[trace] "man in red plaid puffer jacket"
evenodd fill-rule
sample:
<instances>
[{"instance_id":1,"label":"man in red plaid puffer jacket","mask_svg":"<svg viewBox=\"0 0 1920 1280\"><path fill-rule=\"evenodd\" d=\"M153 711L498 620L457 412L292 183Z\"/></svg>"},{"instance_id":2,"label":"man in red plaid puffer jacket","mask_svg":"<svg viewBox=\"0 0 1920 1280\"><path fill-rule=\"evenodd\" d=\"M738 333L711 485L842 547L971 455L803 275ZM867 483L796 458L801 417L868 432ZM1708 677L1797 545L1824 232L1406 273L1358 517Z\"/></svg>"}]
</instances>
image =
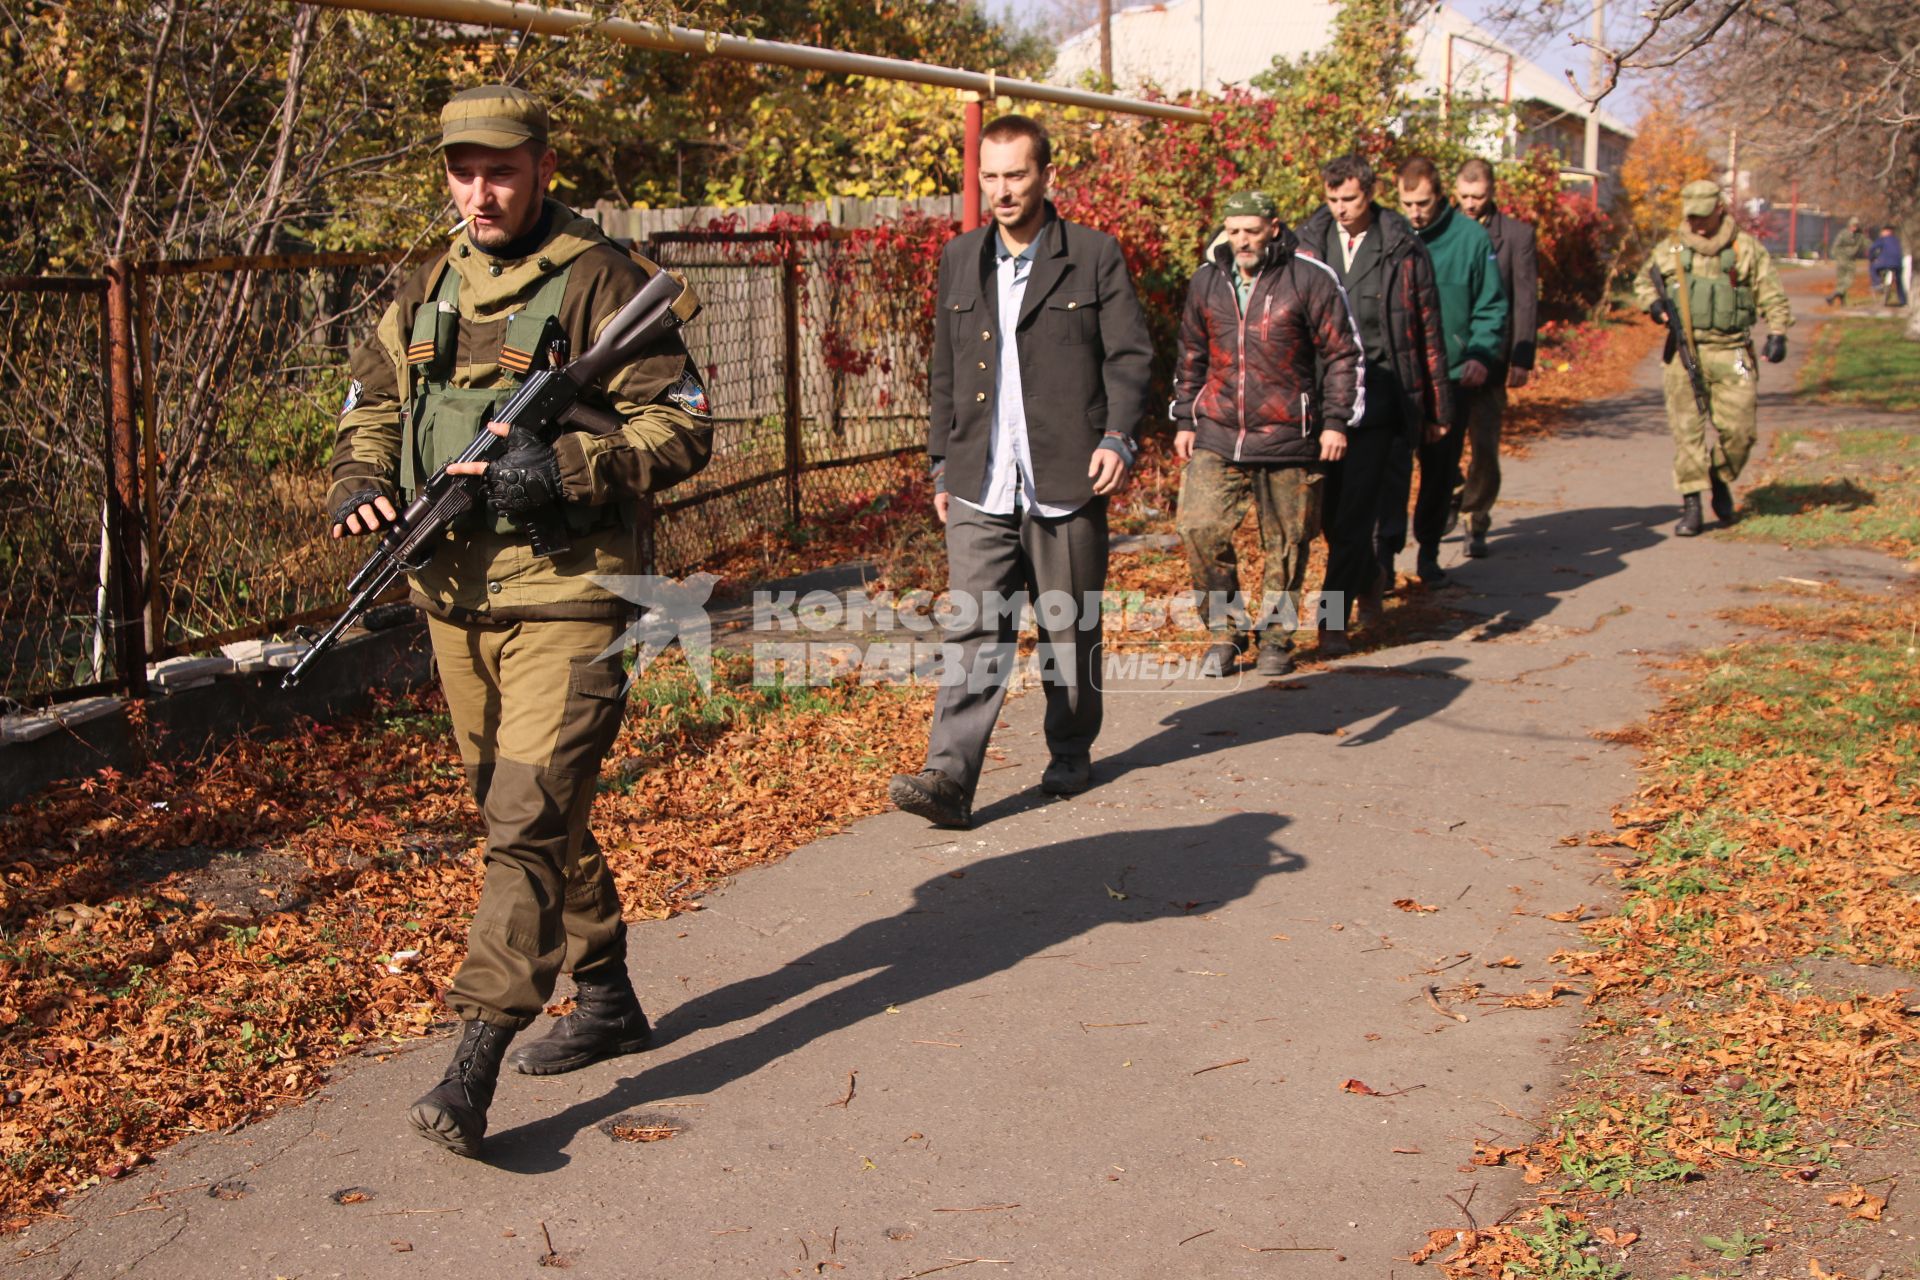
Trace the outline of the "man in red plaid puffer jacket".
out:
<instances>
[{"instance_id":1,"label":"man in red plaid puffer jacket","mask_svg":"<svg viewBox=\"0 0 1920 1280\"><path fill-rule=\"evenodd\" d=\"M1171 415L1177 427L1176 454L1185 461L1176 523L1185 547L1199 604L1216 639L1204 662L1220 675L1232 670L1257 626L1240 593L1233 537L1250 504L1256 508L1264 552L1257 675L1278 677L1293 669L1291 646L1311 543L1319 535L1326 465L1343 457L1348 426L1364 409L1362 342L1338 278L1327 265L1304 253L1264 192L1240 192L1224 202L1225 229L1190 282L1181 324Z\"/></svg>"}]
</instances>

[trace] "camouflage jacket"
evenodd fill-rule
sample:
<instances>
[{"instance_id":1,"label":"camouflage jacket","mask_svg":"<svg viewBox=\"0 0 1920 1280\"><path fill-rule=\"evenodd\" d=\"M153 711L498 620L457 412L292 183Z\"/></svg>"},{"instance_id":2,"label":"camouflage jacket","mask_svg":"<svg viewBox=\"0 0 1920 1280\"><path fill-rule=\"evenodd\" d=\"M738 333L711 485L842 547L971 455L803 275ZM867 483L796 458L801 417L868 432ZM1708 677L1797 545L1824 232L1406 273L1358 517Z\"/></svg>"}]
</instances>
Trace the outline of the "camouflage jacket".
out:
<instances>
[{"instance_id":1,"label":"camouflage jacket","mask_svg":"<svg viewBox=\"0 0 1920 1280\"><path fill-rule=\"evenodd\" d=\"M1729 217L1713 237L1702 238L1681 227L1656 246L1647 266L1634 276L1636 302L1643 310L1651 307L1657 296L1649 273L1658 270L1677 309L1683 287L1689 287L1688 307L1683 316L1690 321L1695 344L1709 346L1736 346L1748 344L1753 322L1764 317L1770 332L1782 333L1794 324L1791 306L1771 256L1751 234L1737 229ZM1731 306L1706 315L1701 301L1717 291L1723 291ZM1722 259L1729 257L1730 270L1722 270Z\"/></svg>"},{"instance_id":2,"label":"camouflage jacket","mask_svg":"<svg viewBox=\"0 0 1920 1280\"><path fill-rule=\"evenodd\" d=\"M617 430L564 432L554 442L566 505L596 511L589 533L573 535L571 551L550 561L534 554L521 533L484 527L452 531L428 564L411 576L414 602L439 617L470 621L621 616L632 606L591 579L639 572L641 531L636 524L634 499L685 479L703 468L711 452L712 428L706 391L680 338L675 335L612 375L598 392L622 424ZM514 376L499 363L509 317L528 302L549 273L570 269L557 316L574 354L586 351L601 327L658 268L636 260L607 240L591 222L549 200L549 235L527 257L510 261L493 259L462 234L445 254L415 272L402 286L371 337L351 355L352 384L335 437L327 511L350 492L382 493L397 499L415 385L406 350L416 311L435 300L444 272L459 273L457 348L447 386L511 393Z\"/></svg>"}]
</instances>

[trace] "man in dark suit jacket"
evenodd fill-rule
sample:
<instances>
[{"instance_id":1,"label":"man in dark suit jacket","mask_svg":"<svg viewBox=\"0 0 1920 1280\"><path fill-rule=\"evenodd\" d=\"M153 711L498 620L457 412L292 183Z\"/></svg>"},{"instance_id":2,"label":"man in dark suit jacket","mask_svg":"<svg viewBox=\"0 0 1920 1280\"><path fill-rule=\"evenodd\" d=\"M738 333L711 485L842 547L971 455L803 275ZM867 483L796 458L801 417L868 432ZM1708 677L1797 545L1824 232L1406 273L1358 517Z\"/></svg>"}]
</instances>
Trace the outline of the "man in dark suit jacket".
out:
<instances>
[{"instance_id":1,"label":"man in dark suit jacket","mask_svg":"<svg viewBox=\"0 0 1920 1280\"><path fill-rule=\"evenodd\" d=\"M1463 165L1456 178L1456 199L1462 212L1479 221L1493 242L1502 286L1509 303L1509 322L1504 338L1505 368L1492 370L1485 384L1467 394L1458 410L1464 417L1471 456L1457 505L1468 521L1468 556L1485 557L1491 512L1500 487L1499 444L1509 388L1520 388L1528 381L1535 362L1539 292L1535 227L1500 211L1495 200L1495 175L1489 163L1476 157Z\"/></svg>"},{"instance_id":2,"label":"man in dark suit jacket","mask_svg":"<svg viewBox=\"0 0 1920 1280\"><path fill-rule=\"evenodd\" d=\"M929 452L935 477L935 511L947 529L950 595L956 603L946 637L962 657L941 675L925 770L892 778L888 793L897 806L941 826L965 828L989 739L1014 665L1021 595L1032 600L1042 646L1046 738L1052 757L1040 783L1049 794L1075 794L1091 784L1090 750L1102 718L1096 671L1101 637L1100 598L1107 570L1107 499L1123 487L1134 458L1136 430L1145 413L1151 351L1149 332L1116 240L1060 217L1046 197L1052 150L1046 132L1027 116L1009 115L993 121L981 134L981 185L992 221L949 242L941 258L931 363Z\"/></svg>"}]
</instances>

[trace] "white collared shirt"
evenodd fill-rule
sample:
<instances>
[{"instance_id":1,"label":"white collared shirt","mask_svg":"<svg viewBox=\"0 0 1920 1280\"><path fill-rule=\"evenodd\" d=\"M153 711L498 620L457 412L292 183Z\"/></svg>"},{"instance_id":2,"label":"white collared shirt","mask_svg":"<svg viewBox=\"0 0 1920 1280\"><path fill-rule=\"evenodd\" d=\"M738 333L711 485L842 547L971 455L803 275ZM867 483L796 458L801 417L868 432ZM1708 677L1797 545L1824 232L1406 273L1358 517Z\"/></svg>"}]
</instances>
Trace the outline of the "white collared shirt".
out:
<instances>
[{"instance_id":1,"label":"white collared shirt","mask_svg":"<svg viewBox=\"0 0 1920 1280\"><path fill-rule=\"evenodd\" d=\"M1350 273L1354 259L1357 255L1358 249L1372 228L1350 236L1344 229L1336 227L1343 255L1343 270Z\"/></svg>"},{"instance_id":2,"label":"white collared shirt","mask_svg":"<svg viewBox=\"0 0 1920 1280\"><path fill-rule=\"evenodd\" d=\"M1071 514L1081 504L1059 505L1039 503L1036 494L1016 335L1025 290L1036 255L1037 240L1018 255L1009 254L996 229L998 326L998 371L985 483L978 501L954 498L988 514L1010 516L1024 509L1042 517L1056 518Z\"/></svg>"}]
</instances>

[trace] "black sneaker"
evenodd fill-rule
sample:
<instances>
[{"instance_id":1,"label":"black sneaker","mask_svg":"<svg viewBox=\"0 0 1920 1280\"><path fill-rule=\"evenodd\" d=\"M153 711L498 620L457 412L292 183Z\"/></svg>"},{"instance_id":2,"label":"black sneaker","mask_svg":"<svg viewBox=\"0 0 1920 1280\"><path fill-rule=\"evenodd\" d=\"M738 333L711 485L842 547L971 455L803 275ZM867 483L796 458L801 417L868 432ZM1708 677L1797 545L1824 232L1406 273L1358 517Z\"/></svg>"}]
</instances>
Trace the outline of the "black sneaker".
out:
<instances>
[{"instance_id":1,"label":"black sneaker","mask_svg":"<svg viewBox=\"0 0 1920 1280\"><path fill-rule=\"evenodd\" d=\"M1049 795L1062 796L1078 794L1088 789L1093 781L1089 755L1083 754L1054 753L1041 779L1041 790Z\"/></svg>"},{"instance_id":2,"label":"black sneaker","mask_svg":"<svg viewBox=\"0 0 1920 1280\"><path fill-rule=\"evenodd\" d=\"M1449 581L1449 576L1440 566L1436 552L1421 551L1417 563L1417 574L1423 585L1430 587L1442 586Z\"/></svg>"},{"instance_id":3,"label":"black sneaker","mask_svg":"<svg viewBox=\"0 0 1920 1280\"><path fill-rule=\"evenodd\" d=\"M889 783L889 797L900 810L926 819L935 826L968 830L972 824L970 801L957 783L939 770L926 769L915 775L895 775Z\"/></svg>"},{"instance_id":4,"label":"black sneaker","mask_svg":"<svg viewBox=\"0 0 1920 1280\"><path fill-rule=\"evenodd\" d=\"M1262 643L1254 669L1256 675L1263 678L1278 678L1292 673L1295 668L1295 659L1290 646Z\"/></svg>"}]
</instances>

